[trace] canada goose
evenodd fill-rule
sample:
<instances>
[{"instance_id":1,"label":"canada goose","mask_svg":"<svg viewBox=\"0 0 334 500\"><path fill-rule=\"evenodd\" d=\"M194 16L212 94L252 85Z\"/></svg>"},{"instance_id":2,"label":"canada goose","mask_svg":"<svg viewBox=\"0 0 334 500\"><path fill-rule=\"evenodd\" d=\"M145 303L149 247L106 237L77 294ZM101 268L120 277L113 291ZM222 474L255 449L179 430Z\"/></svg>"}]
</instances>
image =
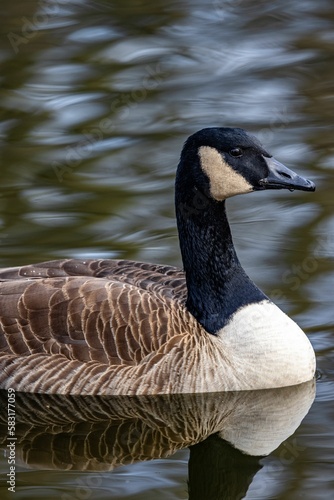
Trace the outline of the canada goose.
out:
<instances>
[{"instance_id":1,"label":"canada goose","mask_svg":"<svg viewBox=\"0 0 334 500\"><path fill-rule=\"evenodd\" d=\"M314 183L302 178L274 159L253 136L238 128L206 128L190 136L183 147L176 177L175 199L177 221L184 272L174 267L118 260L64 260L2 270L0 274L0 387L29 392L69 394L152 394L266 389L294 385L313 379L315 370L315 356L311 344L301 329L275 305L264 294L247 276L236 255L225 210L225 200L234 195L268 189L315 191Z\"/></svg>"}]
</instances>

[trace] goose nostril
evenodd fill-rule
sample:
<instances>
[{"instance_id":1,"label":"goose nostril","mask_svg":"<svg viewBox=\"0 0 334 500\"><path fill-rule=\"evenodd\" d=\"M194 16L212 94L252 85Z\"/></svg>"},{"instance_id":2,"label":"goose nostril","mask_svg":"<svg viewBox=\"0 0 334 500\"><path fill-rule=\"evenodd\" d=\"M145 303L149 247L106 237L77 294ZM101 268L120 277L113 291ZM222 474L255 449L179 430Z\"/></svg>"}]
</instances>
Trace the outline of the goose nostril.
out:
<instances>
[{"instance_id":1,"label":"goose nostril","mask_svg":"<svg viewBox=\"0 0 334 500\"><path fill-rule=\"evenodd\" d=\"M278 175L279 174L284 177L290 179L292 179L292 176L289 174L283 171L278 171Z\"/></svg>"}]
</instances>

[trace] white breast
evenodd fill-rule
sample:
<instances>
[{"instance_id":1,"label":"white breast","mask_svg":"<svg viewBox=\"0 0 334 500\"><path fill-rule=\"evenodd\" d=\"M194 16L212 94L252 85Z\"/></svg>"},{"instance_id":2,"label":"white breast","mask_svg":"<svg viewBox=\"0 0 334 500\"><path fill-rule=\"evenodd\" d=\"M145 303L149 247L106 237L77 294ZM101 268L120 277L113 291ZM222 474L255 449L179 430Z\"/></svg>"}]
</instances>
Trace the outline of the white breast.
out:
<instances>
[{"instance_id":1,"label":"white breast","mask_svg":"<svg viewBox=\"0 0 334 500\"><path fill-rule=\"evenodd\" d=\"M218 338L228 360L228 376L225 380L228 386L224 390L240 390L273 388L294 385L310 380L314 377L315 369L315 355L309 340L299 326L268 299L256 304L251 304L237 311L226 326L219 331ZM226 373L222 373L223 378Z\"/></svg>"}]
</instances>

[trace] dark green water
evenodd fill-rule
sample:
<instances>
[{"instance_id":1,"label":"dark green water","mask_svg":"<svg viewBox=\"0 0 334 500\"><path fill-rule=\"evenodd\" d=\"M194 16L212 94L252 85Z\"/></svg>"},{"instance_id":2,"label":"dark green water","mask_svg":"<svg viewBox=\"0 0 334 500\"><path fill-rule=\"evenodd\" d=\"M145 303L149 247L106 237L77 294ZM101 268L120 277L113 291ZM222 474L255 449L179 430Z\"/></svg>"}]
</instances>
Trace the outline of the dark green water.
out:
<instances>
[{"instance_id":1,"label":"dark green water","mask_svg":"<svg viewBox=\"0 0 334 500\"><path fill-rule=\"evenodd\" d=\"M107 471L111 455L101 453L98 471L73 470L64 456L49 466L50 429L31 428L24 441L25 423L21 423L22 457L17 470L15 495L6 490L7 457L1 458L1 498L32 499L182 499L189 498L217 499L332 499L334 494L334 341L333 333L334 223L333 177L334 13L331 1L214 1L193 0L174 2L127 0L121 1L0 0L1 14L0 32L1 92L0 263L1 267L64 257L118 257L181 265L173 209L173 180L180 150L187 136L205 126L241 126L256 134L277 159L316 182L316 193L267 192L231 199L228 206L235 243L242 263L256 283L304 328L316 350L319 375L315 402L300 427L264 460L235 453L225 442L211 438L190 449L180 444L161 458L129 464ZM69 446L70 430L54 445L63 451L74 446L80 458L88 428ZM33 444L34 453L26 462L24 450L31 449L31 435L43 436Z\"/></svg>"}]
</instances>

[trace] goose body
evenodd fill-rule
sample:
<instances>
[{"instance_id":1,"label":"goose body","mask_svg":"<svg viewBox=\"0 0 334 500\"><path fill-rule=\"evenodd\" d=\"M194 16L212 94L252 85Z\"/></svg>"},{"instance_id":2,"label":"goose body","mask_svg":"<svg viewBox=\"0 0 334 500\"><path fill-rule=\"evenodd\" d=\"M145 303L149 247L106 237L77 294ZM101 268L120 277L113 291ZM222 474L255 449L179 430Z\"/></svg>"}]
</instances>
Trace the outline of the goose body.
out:
<instances>
[{"instance_id":1,"label":"goose body","mask_svg":"<svg viewBox=\"0 0 334 500\"><path fill-rule=\"evenodd\" d=\"M275 160L254 138L241 129L223 128L202 129L188 138L182 151L176 177L175 201L181 251L184 269L123 260L62 260L0 270L0 388L12 388L19 391L67 394L153 394L264 389L295 385L312 379L315 371L315 356L310 342L298 325L282 312L247 276L236 255L225 209L225 201L228 197L263 189L295 189L314 191L314 185Z\"/></svg>"}]
</instances>

